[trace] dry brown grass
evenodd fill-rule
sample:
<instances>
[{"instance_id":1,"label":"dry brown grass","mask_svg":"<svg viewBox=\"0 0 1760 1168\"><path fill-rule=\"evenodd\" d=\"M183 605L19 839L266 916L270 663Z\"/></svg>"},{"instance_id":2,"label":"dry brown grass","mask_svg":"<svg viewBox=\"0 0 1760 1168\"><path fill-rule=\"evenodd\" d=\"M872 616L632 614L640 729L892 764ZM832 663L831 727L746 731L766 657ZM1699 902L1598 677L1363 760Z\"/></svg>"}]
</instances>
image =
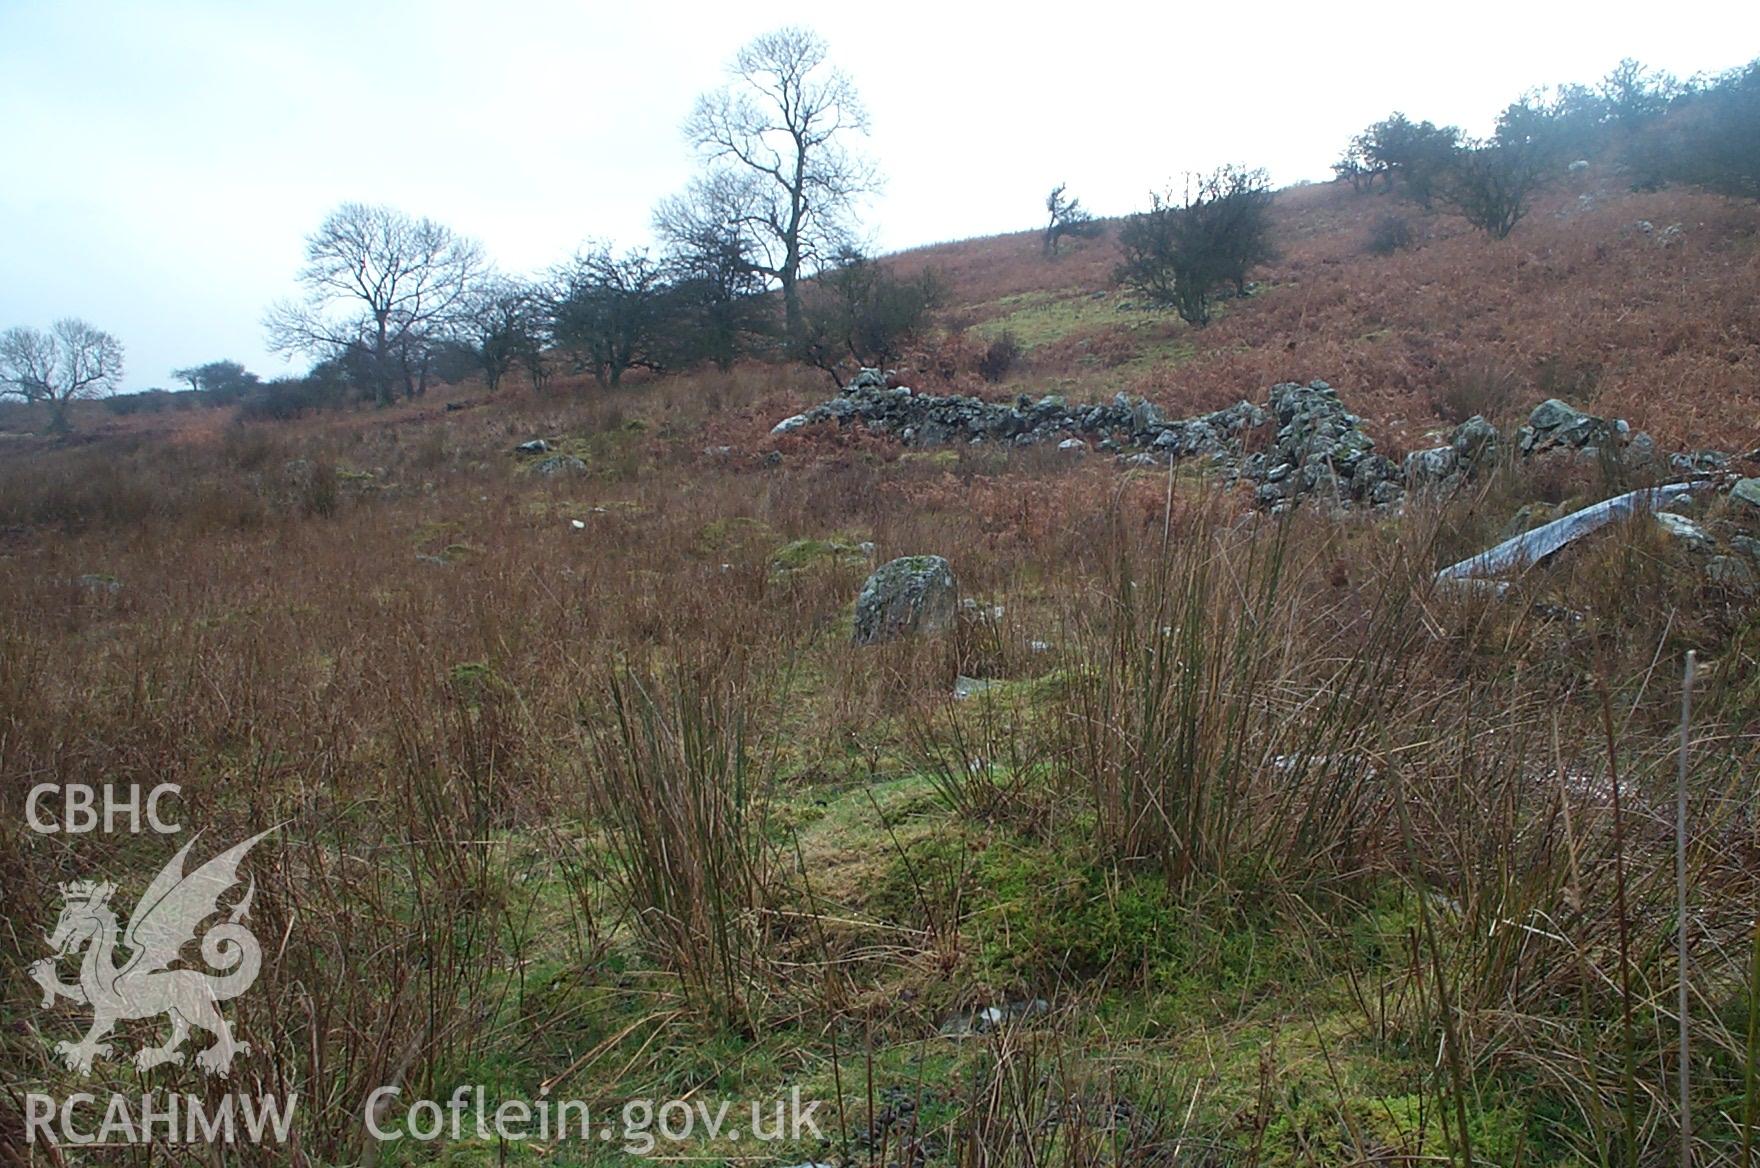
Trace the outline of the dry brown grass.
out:
<instances>
[{"instance_id":1,"label":"dry brown grass","mask_svg":"<svg viewBox=\"0 0 1760 1168\"><path fill-rule=\"evenodd\" d=\"M364 1090L392 1079L432 1095L488 1064L514 1081L592 1095L701 1091L760 1050L775 1074L815 1081L927 1048L948 1009L1041 994L1057 999L1069 1055L999 1035L987 1053L948 1056L938 1156L994 1164L1045 1138L1040 1108L1094 1106L1121 1067L1149 1080L1202 1066L1172 1123L1132 1129L1143 1161L1257 1162L1276 1120L1329 1108L1282 1151L1345 1158L1339 1134L1387 1098L1551 1109L1535 1131L1613 1163L1630 1113L1639 1163L1668 1145L1671 845L1663 818L1679 656L1693 647L1709 662L1694 742L1696 1081L1707 1162L1734 1144L1753 897L1758 632L1752 605L1636 523L1536 573L1508 602L1437 595L1430 573L1487 540L1522 502L1605 488L1589 468L1509 467L1476 496L1412 506L1403 520L1302 509L1281 525L1211 484L1038 450L906 451L874 434L820 427L772 440L769 425L827 392L817 374L753 364L602 392L446 392L415 403L278 424L95 428L70 445L24 440L0 464L0 954L23 965L55 912L55 883L95 872L133 877L161 861L155 840L49 840L22 828L22 795L33 783L183 783L185 819L223 838L280 822L282 844L259 867L259 934L290 938L237 1019L263 1081L309 1100L296 1161L357 1162ZM1503 245L1435 220L1418 248L1371 262L1354 236L1379 203L1319 188L1285 195L1285 258L1210 330L1150 335L1193 346L1177 364L1111 369L1175 406L1216 406L1285 376L1328 376L1394 447L1436 422L1446 386L1572 385L1662 436L1743 445L1737 382L1754 371L1752 211L1678 195L1644 196L1565 220L1544 209ZM781 571L772 556L796 538L875 543L876 556L947 553L968 596L1004 608L939 641L852 650L849 607L868 565L836 554ZM1107 243L1085 241L1052 265L1017 238L938 252L964 303L1078 286L1110 268ZM2 998L6 1082L61 1083L47 1051L70 1019L44 1016L14 978ZM1258 1025L1336 1040L1373 1105L1316 1069L1285 1086ZM612 679L689 679L626 730L608 721ZM725 832L727 776L748 774L733 726L763 748L749 835ZM542 481L510 451L540 435L583 457L587 475ZM1356 1143L1358 1163L1442 1155L1450 1137L1378 1134ZM1180 937L1175 957L1130 949L1123 903ZM1620 233L1627 218L1686 216L1696 225L1667 249ZM1082 360L1093 345L1042 346L1003 393ZM1019 684L996 702L948 703L959 673ZM995 871L1027 855L1048 866L1003 900ZM1673 361L1699 380L1666 400L1640 391ZM1299 955L1266 982L1254 947L1274 935ZM1033 1160L1093 1163L1110 1128ZM972 754L1008 760L996 780L972 781ZM639 877L649 842L687 853ZM1613 762L1627 785L1621 823L1605 795ZM757 878L722 878L705 840ZM693 912L708 886L734 893L720 910ZM1630 906L1623 931L1611 887L1623 872ZM1702 311L1680 323L1687 280Z\"/></svg>"}]
</instances>

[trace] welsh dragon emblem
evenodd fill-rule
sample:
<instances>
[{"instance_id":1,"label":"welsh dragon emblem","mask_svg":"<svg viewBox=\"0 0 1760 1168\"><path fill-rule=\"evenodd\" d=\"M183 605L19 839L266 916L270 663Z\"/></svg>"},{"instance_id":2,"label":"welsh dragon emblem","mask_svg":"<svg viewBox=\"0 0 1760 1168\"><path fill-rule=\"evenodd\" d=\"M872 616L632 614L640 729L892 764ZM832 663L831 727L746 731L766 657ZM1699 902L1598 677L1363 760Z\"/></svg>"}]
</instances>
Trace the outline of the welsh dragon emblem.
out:
<instances>
[{"instance_id":1,"label":"welsh dragon emblem","mask_svg":"<svg viewBox=\"0 0 1760 1168\"><path fill-rule=\"evenodd\" d=\"M93 1007L92 1023L80 1042L57 1042L55 1050L70 1070L88 1076L95 1056L111 1057L112 1045L103 1041L117 1022L167 1015L172 1031L164 1045L139 1049L133 1063L141 1071L184 1060L180 1050L193 1028L211 1033L216 1041L196 1054L196 1064L206 1073L226 1076L235 1055L249 1054L249 1045L235 1039L217 1004L240 996L254 983L262 963L257 938L242 924L254 893L254 879L224 918L201 935L201 957L218 975L191 968L170 968L203 921L220 911L220 899L240 882L237 871L244 857L268 830L236 845L186 874L182 865L196 837L187 842L148 885L121 932L120 943L129 956L118 963L118 920L109 902L117 889L113 883L81 880L61 885L63 908L48 942L54 954L30 965L31 978L44 990L43 1008L51 1007L58 996ZM82 951L78 983L70 986L59 981L57 960Z\"/></svg>"}]
</instances>

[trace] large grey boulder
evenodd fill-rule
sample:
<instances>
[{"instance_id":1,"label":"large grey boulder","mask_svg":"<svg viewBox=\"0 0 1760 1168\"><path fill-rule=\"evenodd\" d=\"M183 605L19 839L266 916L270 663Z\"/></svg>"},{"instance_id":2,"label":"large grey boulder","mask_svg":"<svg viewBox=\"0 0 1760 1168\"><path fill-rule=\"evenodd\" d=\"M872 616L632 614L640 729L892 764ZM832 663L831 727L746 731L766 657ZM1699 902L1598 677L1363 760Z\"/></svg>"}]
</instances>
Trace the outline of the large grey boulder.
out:
<instances>
[{"instance_id":1,"label":"large grey boulder","mask_svg":"<svg viewBox=\"0 0 1760 1168\"><path fill-rule=\"evenodd\" d=\"M1733 501L1743 504L1752 509L1760 510L1760 477L1743 479L1737 482L1730 492L1730 497Z\"/></svg>"},{"instance_id":2,"label":"large grey boulder","mask_svg":"<svg viewBox=\"0 0 1760 1168\"><path fill-rule=\"evenodd\" d=\"M938 555L919 555L892 560L873 572L863 586L856 602L853 642L857 644L872 644L910 635L933 635L948 630L955 621L957 586L949 561Z\"/></svg>"}]
</instances>

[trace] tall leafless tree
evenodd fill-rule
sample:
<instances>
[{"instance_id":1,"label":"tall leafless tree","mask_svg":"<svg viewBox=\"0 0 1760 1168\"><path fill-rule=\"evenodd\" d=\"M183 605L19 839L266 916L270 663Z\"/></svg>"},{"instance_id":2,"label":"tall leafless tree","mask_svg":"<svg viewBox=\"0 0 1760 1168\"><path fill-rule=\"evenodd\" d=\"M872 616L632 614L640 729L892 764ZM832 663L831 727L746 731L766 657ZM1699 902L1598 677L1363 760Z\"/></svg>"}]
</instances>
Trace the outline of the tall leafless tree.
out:
<instances>
[{"instance_id":1,"label":"tall leafless tree","mask_svg":"<svg viewBox=\"0 0 1760 1168\"><path fill-rule=\"evenodd\" d=\"M480 247L432 220L413 218L392 208L350 202L339 206L307 240L306 261L297 278L306 290L302 299L281 302L271 309L265 321L271 349L334 358L357 354L368 371L373 393L382 404L392 401L400 380L407 396L424 390L432 347L452 334L464 316L472 287L486 270Z\"/></svg>"},{"instance_id":2,"label":"tall leafless tree","mask_svg":"<svg viewBox=\"0 0 1760 1168\"><path fill-rule=\"evenodd\" d=\"M60 434L69 430L68 411L73 401L105 396L113 392L123 370L123 348L117 339L77 318L66 318L56 321L48 333L26 327L13 327L0 334L0 396L18 397L29 403L42 404L49 410L51 430Z\"/></svg>"},{"instance_id":3,"label":"tall leafless tree","mask_svg":"<svg viewBox=\"0 0 1760 1168\"><path fill-rule=\"evenodd\" d=\"M851 217L859 198L877 185L871 165L846 147L850 134L868 132L867 116L850 78L827 62L828 45L811 30L792 26L758 37L738 51L727 86L702 96L686 125L686 135L717 169L732 177L736 222L756 244L755 270L781 287L787 335L794 342L802 335L800 280L849 241Z\"/></svg>"}]
</instances>

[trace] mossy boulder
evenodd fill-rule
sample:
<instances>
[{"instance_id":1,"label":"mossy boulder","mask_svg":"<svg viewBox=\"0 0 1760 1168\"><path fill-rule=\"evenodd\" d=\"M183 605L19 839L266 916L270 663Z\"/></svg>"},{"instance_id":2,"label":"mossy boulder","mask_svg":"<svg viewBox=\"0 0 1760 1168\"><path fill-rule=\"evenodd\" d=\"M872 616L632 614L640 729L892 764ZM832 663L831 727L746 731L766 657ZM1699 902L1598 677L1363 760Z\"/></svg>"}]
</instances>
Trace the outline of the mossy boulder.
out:
<instances>
[{"instance_id":1,"label":"mossy boulder","mask_svg":"<svg viewBox=\"0 0 1760 1168\"><path fill-rule=\"evenodd\" d=\"M853 641L857 644L870 644L913 635L936 635L952 627L956 614L957 583L948 560L935 554L898 558L878 568L866 581L856 601Z\"/></svg>"}]
</instances>

